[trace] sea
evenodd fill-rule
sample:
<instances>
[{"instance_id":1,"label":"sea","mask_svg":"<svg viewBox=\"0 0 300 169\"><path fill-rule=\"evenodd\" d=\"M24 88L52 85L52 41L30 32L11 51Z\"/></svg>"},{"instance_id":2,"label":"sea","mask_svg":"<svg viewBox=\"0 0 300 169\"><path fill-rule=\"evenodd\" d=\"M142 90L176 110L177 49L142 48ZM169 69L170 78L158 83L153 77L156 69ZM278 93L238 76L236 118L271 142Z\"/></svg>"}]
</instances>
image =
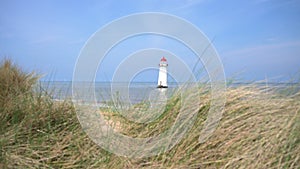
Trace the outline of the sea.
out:
<instances>
[{"instance_id":1,"label":"sea","mask_svg":"<svg viewBox=\"0 0 300 169\"><path fill-rule=\"evenodd\" d=\"M129 84L127 83L117 83L113 84L109 82L95 82L95 98L98 103L105 104L111 101L120 95L125 95L129 97L124 99L134 104L137 103L154 98L159 94L163 92L166 97L169 98L184 84L180 83L169 83L167 89L157 89L157 82L133 82ZM72 81L41 81L36 85L35 90L38 92L43 92L48 94L51 98L55 100L60 101L67 99L72 99ZM287 95L292 95L300 91L300 83L266 83L262 82L254 83L246 83L242 82L240 83L236 83L226 84L227 88L233 87L246 86L252 86L259 87L263 89L275 91L280 94Z\"/></svg>"},{"instance_id":2,"label":"sea","mask_svg":"<svg viewBox=\"0 0 300 169\"><path fill-rule=\"evenodd\" d=\"M95 93L96 99L98 103L106 103L112 100L120 95L128 95L128 100L132 103L138 103L147 100L151 97L153 97L159 93L164 92L169 99L172 95L179 86L177 83L169 83L167 88L157 88L157 83L153 82L136 82L128 84L129 83L115 83L113 84L109 82L95 82ZM67 99L73 99L72 95L75 91L72 91L72 81L41 81L36 85L35 90L38 92L43 92L48 94L51 98L55 100L60 101ZM82 83L82 87L89 86L87 83Z\"/></svg>"}]
</instances>

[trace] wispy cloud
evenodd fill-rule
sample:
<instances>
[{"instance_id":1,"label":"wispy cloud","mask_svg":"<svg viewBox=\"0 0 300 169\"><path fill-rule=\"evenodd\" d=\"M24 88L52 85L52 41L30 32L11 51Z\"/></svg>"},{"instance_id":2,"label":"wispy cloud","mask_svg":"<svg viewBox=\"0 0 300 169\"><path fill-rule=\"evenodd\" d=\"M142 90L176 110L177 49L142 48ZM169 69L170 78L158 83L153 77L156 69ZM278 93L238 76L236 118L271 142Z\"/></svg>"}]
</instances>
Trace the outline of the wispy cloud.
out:
<instances>
[{"instance_id":1,"label":"wispy cloud","mask_svg":"<svg viewBox=\"0 0 300 169\"><path fill-rule=\"evenodd\" d=\"M79 44L87 42L86 41L86 39L80 38L81 39L76 39L68 41L68 44Z\"/></svg>"},{"instance_id":2,"label":"wispy cloud","mask_svg":"<svg viewBox=\"0 0 300 169\"><path fill-rule=\"evenodd\" d=\"M183 6L182 6L177 9L184 9L192 7L204 2L208 0L186 0Z\"/></svg>"},{"instance_id":3,"label":"wispy cloud","mask_svg":"<svg viewBox=\"0 0 300 169\"><path fill-rule=\"evenodd\" d=\"M276 0L255 0L254 3L260 4L260 3L275 2L284 4L285 3L290 3L299 1L297 0L282 0L280 1Z\"/></svg>"},{"instance_id":4,"label":"wispy cloud","mask_svg":"<svg viewBox=\"0 0 300 169\"><path fill-rule=\"evenodd\" d=\"M175 13L184 11L188 11L190 7L191 8L207 0L163 0L165 1L157 0L154 0L150 1L136 1L135 4L136 8L138 12L162 12Z\"/></svg>"},{"instance_id":5,"label":"wispy cloud","mask_svg":"<svg viewBox=\"0 0 300 169\"><path fill-rule=\"evenodd\" d=\"M54 42L60 39L58 38L60 37L47 35L46 36L35 39L30 41L29 44L33 44L37 45L42 44L46 44Z\"/></svg>"},{"instance_id":6,"label":"wispy cloud","mask_svg":"<svg viewBox=\"0 0 300 169\"><path fill-rule=\"evenodd\" d=\"M192 8L198 5L207 1L208 0L187 0L183 1L179 1L181 2L172 8L168 10L171 12L175 12L187 10L190 8Z\"/></svg>"},{"instance_id":7,"label":"wispy cloud","mask_svg":"<svg viewBox=\"0 0 300 169\"><path fill-rule=\"evenodd\" d=\"M265 76L272 77L278 77L282 78L286 77L290 75L294 75L294 73L299 72L300 62L300 41L291 41L287 42L272 44L268 44L253 46L237 50L235 50L225 53L221 54L225 69L228 75L244 70L242 74L243 76L252 78L256 79L264 79Z\"/></svg>"},{"instance_id":8,"label":"wispy cloud","mask_svg":"<svg viewBox=\"0 0 300 169\"><path fill-rule=\"evenodd\" d=\"M241 56L239 57L247 56L253 54L261 53L263 54L267 54L266 51L270 52L271 51L278 51L279 48L283 54L285 52L287 51L284 49L288 49L290 47L299 47L300 49L300 41L290 41L288 42L272 44L267 44L254 46L237 50L227 52L222 55L226 57L237 56Z\"/></svg>"}]
</instances>

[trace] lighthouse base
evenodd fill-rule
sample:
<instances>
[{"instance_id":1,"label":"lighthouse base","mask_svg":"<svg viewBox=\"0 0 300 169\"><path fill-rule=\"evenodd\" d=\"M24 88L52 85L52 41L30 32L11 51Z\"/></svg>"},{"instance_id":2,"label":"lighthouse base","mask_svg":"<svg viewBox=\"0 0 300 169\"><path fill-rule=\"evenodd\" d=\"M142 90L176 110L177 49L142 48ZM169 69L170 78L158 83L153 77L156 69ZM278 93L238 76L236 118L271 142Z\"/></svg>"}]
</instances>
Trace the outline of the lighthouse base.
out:
<instances>
[{"instance_id":1,"label":"lighthouse base","mask_svg":"<svg viewBox=\"0 0 300 169\"><path fill-rule=\"evenodd\" d=\"M157 88L168 88L168 86L158 85Z\"/></svg>"}]
</instances>

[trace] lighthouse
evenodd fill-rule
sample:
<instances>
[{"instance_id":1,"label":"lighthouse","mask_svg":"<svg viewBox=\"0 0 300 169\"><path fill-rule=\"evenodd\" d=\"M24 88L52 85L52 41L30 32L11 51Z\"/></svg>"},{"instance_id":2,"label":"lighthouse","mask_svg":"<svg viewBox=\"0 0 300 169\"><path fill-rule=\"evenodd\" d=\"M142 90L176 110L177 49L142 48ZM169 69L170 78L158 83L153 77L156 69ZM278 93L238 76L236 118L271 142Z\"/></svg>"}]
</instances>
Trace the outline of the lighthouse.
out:
<instances>
[{"instance_id":1,"label":"lighthouse","mask_svg":"<svg viewBox=\"0 0 300 169\"><path fill-rule=\"evenodd\" d=\"M159 70L158 81L157 88L168 88L167 83L167 65L168 67L167 61L165 57L163 57L160 61L159 66Z\"/></svg>"}]
</instances>

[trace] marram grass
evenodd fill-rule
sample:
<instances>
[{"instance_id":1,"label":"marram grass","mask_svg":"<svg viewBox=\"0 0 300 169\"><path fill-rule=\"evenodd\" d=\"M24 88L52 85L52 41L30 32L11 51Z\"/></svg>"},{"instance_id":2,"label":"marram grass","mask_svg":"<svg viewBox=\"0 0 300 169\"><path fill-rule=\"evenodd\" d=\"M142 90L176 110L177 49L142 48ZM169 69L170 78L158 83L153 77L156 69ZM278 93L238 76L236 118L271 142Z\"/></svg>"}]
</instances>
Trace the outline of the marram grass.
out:
<instances>
[{"instance_id":1,"label":"marram grass","mask_svg":"<svg viewBox=\"0 0 300 169\"><path fill-rule=\"evenodd\" d=\"M102 149L90 140L79 124L72 102L68 100L61 102L53 101L47 93L37 93L32 90L38 79L34 73L27 73L10 61L3 60L0 67L0 168L300 168L300 93L281 94L270 87L266 90L254 85L228 88L226 92L226 102L225 111L219 125L209 140L202 144L197 141L209 108L209 93L203 92L200 97L203 102L200 107L195 123L184 139L180 141L177 145L167 152L156 156L138 159L131 159L117 156ZM101 113L108 119L112 125L116 124L116 130L132 137L146 137L156 135L167 129L174 121L178 112L178 98L173 98L168 103L165 111L157 120L147 124L132 123L121 116L112 109L100 109Z\"/></svg>"}]
</instances>

